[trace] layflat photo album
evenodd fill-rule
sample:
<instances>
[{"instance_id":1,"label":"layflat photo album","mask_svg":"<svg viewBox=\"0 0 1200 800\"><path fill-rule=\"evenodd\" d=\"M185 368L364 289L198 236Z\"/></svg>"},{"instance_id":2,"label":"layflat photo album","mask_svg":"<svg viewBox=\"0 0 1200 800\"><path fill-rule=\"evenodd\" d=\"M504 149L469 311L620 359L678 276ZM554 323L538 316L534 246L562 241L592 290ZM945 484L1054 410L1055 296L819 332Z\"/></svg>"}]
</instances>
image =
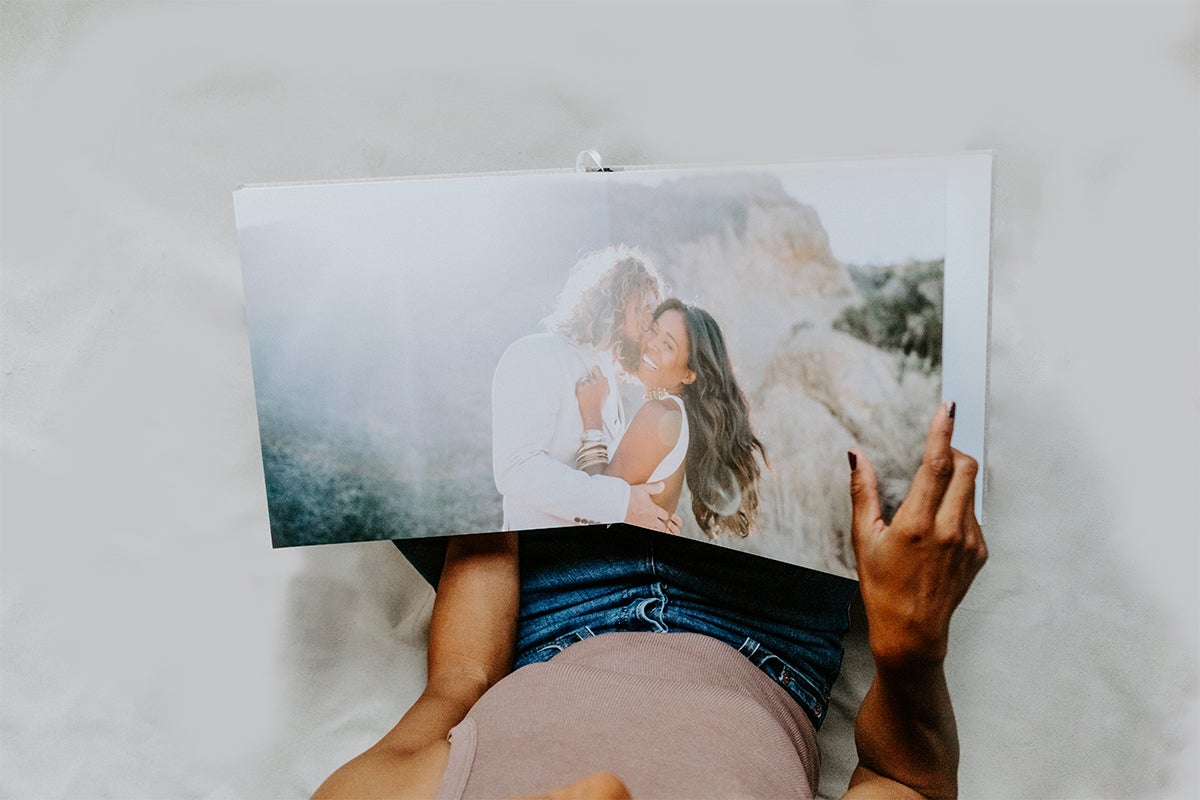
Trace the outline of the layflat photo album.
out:
<instances>
[{"instance_id":1,"label":"layflat photo album","mask_svg":"<svg viewBox=\"0 0 1200 800\"><path fill-rule=\"evenodd\" d=\"M681 536L853 578L846 450L862 449L876 465L885 517L899 507L919 463L929 418L940 399L959 403L954 445L984 462L992 155L972 154L771 165L645 168L458 176L241 187L234 200L270 530L274 547L630 523L651 527L674 512L682 521Z\"/></svg>"}]
</instances>

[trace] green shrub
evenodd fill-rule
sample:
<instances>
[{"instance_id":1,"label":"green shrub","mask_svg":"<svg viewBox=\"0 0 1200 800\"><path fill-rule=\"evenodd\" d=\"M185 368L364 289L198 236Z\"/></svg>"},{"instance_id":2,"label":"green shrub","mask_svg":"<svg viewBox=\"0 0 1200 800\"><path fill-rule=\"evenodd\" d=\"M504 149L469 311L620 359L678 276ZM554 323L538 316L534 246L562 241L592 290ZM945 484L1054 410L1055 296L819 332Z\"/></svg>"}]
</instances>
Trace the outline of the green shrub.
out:
<instances>
[{"instance_id":1,"label":"green shrub","mask_svg":"<svg viewBox=\"0 0 1200 800\"><path fill-rule=\"evenodd\" d=\"M848 307L834 322L835 329L848 333L879 348L915 357L926 371L938 370L941 366L943 297L943 260L882 267L850 267L850 276L864 299L860 305Z\"/></svg>"}]
</instances>

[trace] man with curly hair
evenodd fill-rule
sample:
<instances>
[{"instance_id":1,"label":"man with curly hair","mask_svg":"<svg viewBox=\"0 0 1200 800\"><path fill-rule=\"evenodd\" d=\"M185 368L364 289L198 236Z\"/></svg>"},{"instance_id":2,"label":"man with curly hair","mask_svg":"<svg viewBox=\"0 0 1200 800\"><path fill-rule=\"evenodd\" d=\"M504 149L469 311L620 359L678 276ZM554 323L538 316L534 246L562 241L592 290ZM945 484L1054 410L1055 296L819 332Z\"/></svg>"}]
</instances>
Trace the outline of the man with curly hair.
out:
<instances>
[{"instance_id":1,"label":"man with curly hair","mask_svg":"<svg viewBox=\"0 0 1200 800\"><path fill-rule=\"evenodd\" d=\"M660 531L678 532L679 520L651 500L660 485L630 486L618 478L587 474L576 467L580 458L585 458L590 443L617 441L628 423L617 381L622 370L633 372L641 355L641 340L667 287L660 273L646 257L631 247L614 246L584 255L573 267L553 312L542 321L545 332L524 337L507 348L496 369L492 389L494 478L503 499L504 530L528 530L587 524L627 523ZM610 383L602 429L584 431L574 388L583 377L600 374Z\"/></svg>"}]
</instances>

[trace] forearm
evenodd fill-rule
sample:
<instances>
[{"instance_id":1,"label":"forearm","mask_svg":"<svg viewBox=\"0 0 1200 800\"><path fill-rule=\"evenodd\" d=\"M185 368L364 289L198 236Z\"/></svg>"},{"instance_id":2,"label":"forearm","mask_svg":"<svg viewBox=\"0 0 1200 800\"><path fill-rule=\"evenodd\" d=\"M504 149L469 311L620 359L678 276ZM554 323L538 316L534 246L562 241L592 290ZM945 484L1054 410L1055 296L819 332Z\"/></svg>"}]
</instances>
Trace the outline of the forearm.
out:
<instances>
[{"instance_id":1,"label":"forearm","mask_svg":"<svg viewBox=\"0 0 1200 800\"><path fill-rule=\"evenodd\" d=\"M461 721L480 696L511 669L519 589L516 534L488 534L451 538L433 610L429 636L428 681L422 694L396 725L378 743L334 772L317 790L315 798L363 798L379 796L433 796L443 771L447 733Z\"/></svg>"},{"instance_id":2,"label":"forearm","mask_svg":"<svg viewBox=\"0 0 1200 800\"><path fill-rule=\"evenodd\" d=\"M477 695L511 671L519 595L516 533L490 533L453 537L448 544L445 566L439 585L430 625L428 658L429 676L426 692L444 696Z\"/></svg>"},{"instance_id":3,"label":"forearm","mask_svg":"<svg viewBox=\"0 0 1200 800\"><path fill-rule=\"evenodd\" d=\"M428 638L428 676L423 693L379 746L395 751L411 751L444 738L450 729L460 722L479 697L511 670L514 649L519 589L517 542L516 533L490 533L453 537L448 544L444 568L437 589Z\"/></svg>"},{"instance_id":4,"label":"forearm","mask_svg":"<svg viewBox=\"0 0 1200 800\"><path fill-rule=\"evenodd\" d=\"M956 797L959 751L956 724L942 662L938 660L902 667L879 667L861 706L856 723L855 738L859 759L849 795L903 795L906 788L924 798ZM854 791L870 787L884 791Z\"/></svg>"},{"instance_id":5,"label":"forearm","mask_svg":"<svg viewBox=\"0 0 1200 800\"><path fill-rule=\"evenodd\" d=\"M876 673L858 714L855 733L859 759L847 797L956 797L959 748L955 719L944 671L951 617L987 558L987 548L974 513L975 481L978 463L950 446L956 405L944 402L931 420L925 452L909 493L889 523L884 522L878 494L878 479L870 460L859 451L850 451L853 544Z\"/></svg>"}]
</instances>

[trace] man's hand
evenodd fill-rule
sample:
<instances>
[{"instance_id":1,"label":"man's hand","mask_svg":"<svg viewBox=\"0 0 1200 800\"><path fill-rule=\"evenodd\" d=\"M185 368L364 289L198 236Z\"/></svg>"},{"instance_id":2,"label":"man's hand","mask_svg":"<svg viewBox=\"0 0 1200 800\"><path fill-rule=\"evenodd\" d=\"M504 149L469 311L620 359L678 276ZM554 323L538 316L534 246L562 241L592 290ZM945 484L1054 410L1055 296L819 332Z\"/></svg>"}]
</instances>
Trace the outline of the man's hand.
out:
<instances>
[{"instance_id":1,"label":"man's hand","mask_svg":"<svg viewBox=\"0 0 1200 800\"><path fill-rule=\"evenodd\" d=\"M931 423L924 454L910 491L889 526L884 524L878 499L876 474L869 460L862 453L852 452L851 494L853 507L852 537L863 600L868 617L870 645L878 666L902 667L913 662L939 662L945 658L950 618L988 556L986 546L974 512L974 486L978 465L974 459L950 447L953 424L953 403L940 406Z\"/></svg>"},{"instance_id":2,"label":"man's hand","mask_svg":"<svg viewBox=\"0 0 1200 800\"><path fill-rule=\"evenodd\" d=\"M680 533L681 521L679 516L668 512L656 503L651 497L664 491L666 485L662 482L651 484L639 484L631 487L630 498L625 521L628 524L675 535Z\"/></svg>"}]
</instances>

